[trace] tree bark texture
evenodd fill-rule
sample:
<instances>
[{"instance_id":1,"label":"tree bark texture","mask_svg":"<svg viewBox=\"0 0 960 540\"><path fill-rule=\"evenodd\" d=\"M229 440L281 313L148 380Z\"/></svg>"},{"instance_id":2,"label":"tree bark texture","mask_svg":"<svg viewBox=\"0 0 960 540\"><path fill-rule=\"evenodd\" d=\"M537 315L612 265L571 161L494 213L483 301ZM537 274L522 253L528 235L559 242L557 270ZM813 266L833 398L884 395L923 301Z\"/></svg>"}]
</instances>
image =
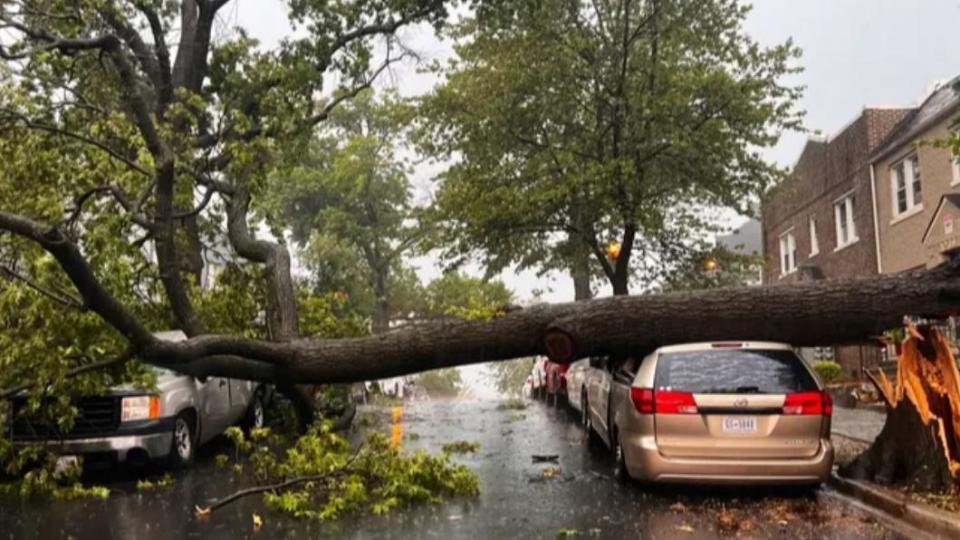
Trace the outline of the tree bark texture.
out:
<instances>
[{"instance_id":1,"label":"tree bark texture","mask_svg":"<svg viewBox=\"0 0 960 540\"><path fill-rule=\"evenodd\" d=\"M85 305L127 337L140 360L198 375L223 376L276 382L315 383L353 382L401 375L444 367L546 354L548 337L562 335L571 338L572 351L566 360L626 350L643 352L665 344L717 340L760 340L783 341L800 347L863 342L901 324L904 314L934 317L957 313L960 303L960 259L955 257L937 268L909 273L840 280L642 296L622 296L551 305L545 304L514 311L488 320L446 320L404 326L379 335L345 339L298 338L282 341L265 341L230 335L198 335L174 344L157 339L96 278L77 246L54 228L45 227L22 217L0 211L0 228L36 242L55 257L77 289Z\"/></svg>"},{"instance_id":2,"label":"tree bark texture","mask_svg":"<svg viewBox=\"0 0 960 540\"><path fill-rule=\"evenodd\" d=\"M898 364L898 372L895 386L882 377L879 386L888 406L888 415L882 431L866 451L840 470L842 475L889 484L907 485L924 490L941 491L955 486L960 468L960 377L950 343L933 327L922 327L904 342Z\"/></svg>"},{"instance_id":3,"label":"tree bark texture","mask_svg":"<svg viewBox=\"0 0 960 540\"><path fill-rule=\"evenodd\" d=\"M174 365L216 355L231 354L271 365L272 376L289 377L302 382L350 382L407 374L430 369L546 353L545 337L559 333L572 337L575 358L625 350L646 351L665 344L715 340L766 340L787 342L800 347L862 342L900 325L904 314L937 316L955 313L960 305L960 261L955 259L936 269L904 274L855 279L644 296L623 296L564 304L535 306L486 321L447 320L406 326L375 336L337 340L297 339L282 343L271 343L230 336L203 336L176 344L150 343L141 350L147 361ZM241 366L208 358L204 370L240 377ZM265 367L254 370L253 377L262 376Z\"/></svg>"}]
</instances>

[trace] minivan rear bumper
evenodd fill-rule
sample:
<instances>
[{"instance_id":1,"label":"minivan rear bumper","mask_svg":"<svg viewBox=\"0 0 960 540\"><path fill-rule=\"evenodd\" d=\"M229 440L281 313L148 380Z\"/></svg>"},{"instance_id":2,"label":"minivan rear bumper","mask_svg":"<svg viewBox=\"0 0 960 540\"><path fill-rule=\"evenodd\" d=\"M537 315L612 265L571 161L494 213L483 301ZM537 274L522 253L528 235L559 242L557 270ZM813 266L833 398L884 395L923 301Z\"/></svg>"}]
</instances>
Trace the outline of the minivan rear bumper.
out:
<instances>
[{"instance_id":1,"label":"minivan rear bumper","mask_svg":"<svg viewBox=\"0 0 960 540\"><path fill-rule=\"evenodd\" d=\"M626 466L631 477L646 481L666 483L753 484L817 484L825 482L829 478L834 458L834 449L829 439L821 439L820 450L813 457L796 459L747 459L667 458L661 455L654 436L622 433L621 438Z\"/></svg>"}]
</instances>

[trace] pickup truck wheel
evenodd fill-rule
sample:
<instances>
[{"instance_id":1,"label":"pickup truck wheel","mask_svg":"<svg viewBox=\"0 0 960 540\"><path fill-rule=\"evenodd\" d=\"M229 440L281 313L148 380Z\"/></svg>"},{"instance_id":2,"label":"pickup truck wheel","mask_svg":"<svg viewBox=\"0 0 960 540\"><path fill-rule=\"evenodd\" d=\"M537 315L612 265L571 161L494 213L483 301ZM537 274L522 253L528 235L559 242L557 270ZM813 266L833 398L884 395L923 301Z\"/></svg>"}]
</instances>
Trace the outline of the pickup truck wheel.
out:
<instances>
[{"instance_id":1,"label":"pickup truck wheel","mask_svg":"<svg viewBox=\"0 0 960 540\"><path fill-rule=\"evenodd\" d=\"M258 390L254 395L248 407L248 410L244 419L244 426L247 431L256 428L260 428L264 426L265 420L265 411L263 402L262 391Z\"/></svg>"},{"instance_id":2,"label":"pickup truck wheel","mask_svg":"<svg viewBox=\"0 0 960 540\"><path fill-rule=\"evenodd\" d=\"M182 413L176 417L174 425L172 445L169 457L170 463L173 468L185 468L191 466L195 460L196 441L193 421L191 416L185 413Z\"/></svg>"}]
</instances>

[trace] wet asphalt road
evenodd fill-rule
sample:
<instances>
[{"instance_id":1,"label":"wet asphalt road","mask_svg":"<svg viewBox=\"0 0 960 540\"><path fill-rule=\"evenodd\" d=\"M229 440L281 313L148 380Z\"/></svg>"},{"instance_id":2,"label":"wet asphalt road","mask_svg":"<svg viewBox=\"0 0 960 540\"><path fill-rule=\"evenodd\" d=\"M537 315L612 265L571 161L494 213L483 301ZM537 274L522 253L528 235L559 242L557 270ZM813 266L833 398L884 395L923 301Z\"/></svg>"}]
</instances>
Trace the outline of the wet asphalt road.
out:
<instances>
[{"instance_id":1,"label":"wet asphalt road","mask_svg":"<svg viewBox=\"0 0 960 540\"><path fill-rule=\"evenodd\" d=\"M423 506L378 517L360 516L324 523L293 519L265 509L256 496L229 505L203 521L194 516L194 507L246 486L213 465L214 454L230 450L227 441L215 441L202 450L195 468L178 476L174 486L139 493L129 473L115 473L97 478L113 490L109 500L41 503L0 502L0 538L154 539L159 538L273 538L416 539L555 538L561 529L577 530L582 538L706 539L711 538L793 538L878 539L917 538L917 531L894 530L893 525L826 489L814 494L783 494L781 490L726 490L705 492L702 488L652 489L634 484L621 485L612 478L612 461L604 449L588 444L584 433L567 412L535 401L524 411L498 411L496 401L430 401L405 404L403 412L404 447L438 451L443 443L459 440L479 441L479 452L454 458L475 470L481 479L480 496ZM546 478L541 471L550 465L532 463L532 454L559 454L560 474ZM389 410L371 410L387 420L376 428L390 433ZM253 531L252 513L263 516L263 529Z\"/></svg>"}]
</instances>

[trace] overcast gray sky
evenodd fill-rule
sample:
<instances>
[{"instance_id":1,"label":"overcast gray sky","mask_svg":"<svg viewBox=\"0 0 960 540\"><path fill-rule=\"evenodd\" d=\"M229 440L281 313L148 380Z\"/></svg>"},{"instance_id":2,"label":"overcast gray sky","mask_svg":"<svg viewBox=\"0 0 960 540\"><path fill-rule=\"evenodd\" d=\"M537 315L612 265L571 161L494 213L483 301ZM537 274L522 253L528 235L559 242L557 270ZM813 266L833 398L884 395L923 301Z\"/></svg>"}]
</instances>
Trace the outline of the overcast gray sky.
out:
<instances>
[{"instance_id":1,"label":"overcast gray sky","mask_svg":"<svg viewBox=\"0 0 960 540\"><path fill-rule=\"evenodd\" d=\"M804 50L800 64L806 69L797 80L807 87L800 106L807 111L805 123L808 129L830 136L855 117L865 105L916 105L936 80L947 80L960 74L960 52L957 47L960 34L960 0L764 0L756 2L746 25L747 31L763 44L772 45L791 38ZM226 19L242 26L269 47L290 32L282 2L278 0L238 0L225 14ZM528 272L515 275L511 272L502 277L521 299L529 297L533 289L545 290L544 301L563 301L573 299L572 285L565 276L538 277ZM452 52L449 44L437 40L427 28L405 30L404 38L429 61L448 57ZM394 71L391 81L407 96L426 92L435 82L431 77L416 73L415 65L406 65ZM803 134L785 134L767 156L783 165L792 165L798 157L807 136ZM416 182L424 190L429 183L430 169L418 171ZM418 262L422 276L436 275L436 269L427 260Z\"/></svg>"}]
</instances>

